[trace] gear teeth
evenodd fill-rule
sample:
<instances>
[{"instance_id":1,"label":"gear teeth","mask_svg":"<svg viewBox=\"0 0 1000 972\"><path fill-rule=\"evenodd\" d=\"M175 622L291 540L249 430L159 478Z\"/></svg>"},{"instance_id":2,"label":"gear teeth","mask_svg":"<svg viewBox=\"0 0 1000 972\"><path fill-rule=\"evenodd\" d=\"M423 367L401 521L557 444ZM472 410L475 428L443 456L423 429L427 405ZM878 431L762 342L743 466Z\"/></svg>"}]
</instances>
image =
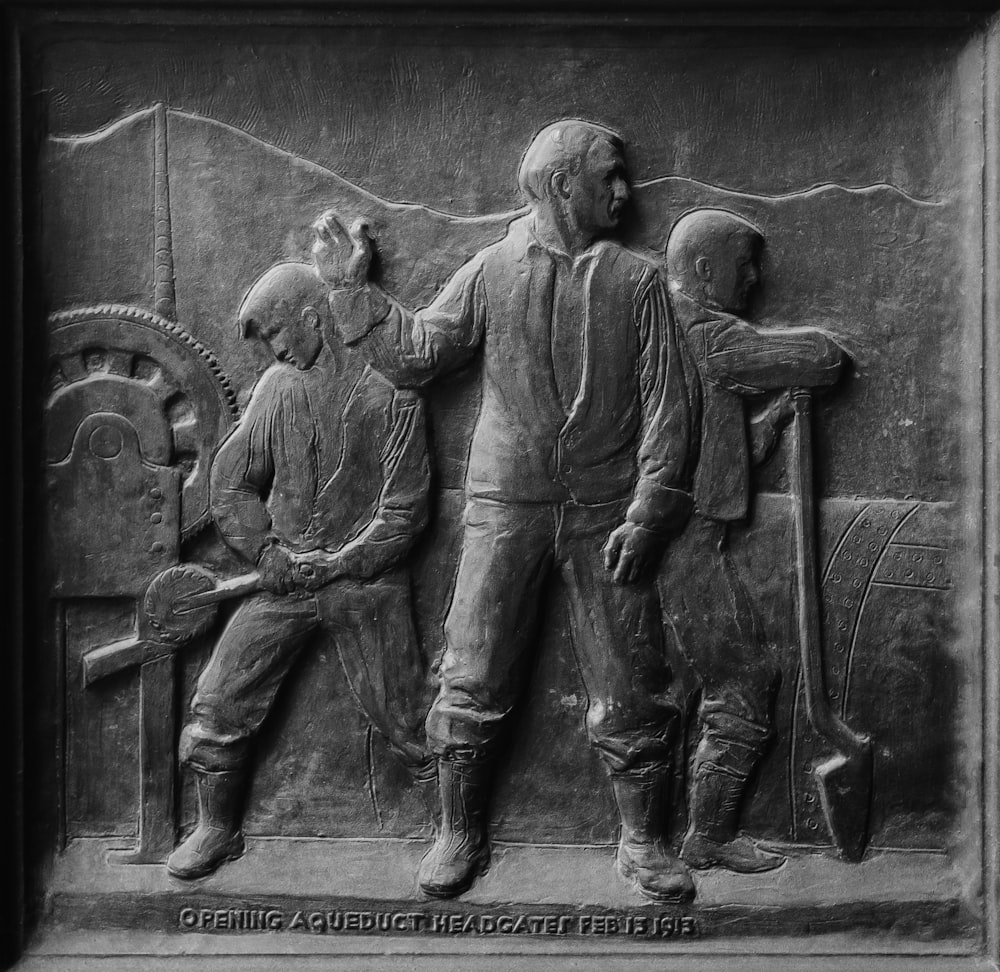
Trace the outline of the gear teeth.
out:
<instances>
[{"instance_id":1,"label":"gear teeth","mask_svg":"<svg viewBox=\"0 0 1000 972\"><path fill-rule=\"evenodd\" d=\"M222 405L234 421L238 420L241 413L235 391L228 376L213 353L179 324L155 312L134 306L111 303L103 303L51 313L47 319L48 327L53 330L63 326L110 318L158 330L197 355L215 380L222 392ZM181 539L186 542L199 535L211 524L211 518L203 515L196 522L181 528Z\"/></svg>"},{"instance_id":2,"label":"gear teeth","mask_svg":"<svg viewBox=\"0 0 1000 972\"><path fill-rule=\"evenodd\" d=\"M157 328L185 344L199 356L222 387L227 406L234 419L239 417L240 413L236 395L229 378L212 352L180 325L154 312L131 306L114 304L102 304L55 313L49 316L48 323L51 328L78 322L89 317L112 317Z\"/></svg>"}]
</instances>

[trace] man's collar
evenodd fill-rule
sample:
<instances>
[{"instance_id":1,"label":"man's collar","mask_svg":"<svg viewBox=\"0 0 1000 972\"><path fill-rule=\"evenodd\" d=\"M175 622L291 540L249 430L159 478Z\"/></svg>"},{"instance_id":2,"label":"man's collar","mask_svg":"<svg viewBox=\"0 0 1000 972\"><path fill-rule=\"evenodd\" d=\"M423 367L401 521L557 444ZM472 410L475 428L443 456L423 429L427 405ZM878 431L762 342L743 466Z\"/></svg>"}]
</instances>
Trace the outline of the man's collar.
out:
<instances>
[{"instance_id":1,"label":"man's collar","mask_svg":"<svg viewBox=\"0 0 1000 972\"><path fill-rule=\"evenodd\" d=\"M668 280L668 291L671 297L682 297L692 302L704 306L698 296L692 294L681 287L681 285L674 280Z\"/></svg>"},{"instance_id":2,"label":"man's collar","mask_svg":"<svg viewBox=\"0 0 1000 972\"><path fill-rule=\"evenodd\" d=\"M595 240L585 249L578 253L575 257L567 252L555 242L548 240L540 230L533 214L526 218L527 246L529 254L533 249L539 249L550 255L558 257L571 261L585 257L594 255L596 251L605 241L600 238Z\"/></svg>"},{"instance_id":3,"label":"man's collar","mask_svg":"<svg viewBox=\"0 0 1000 972\"><path fill-rule=\"evenodd\" d=\"M680 304L686 303L690 308L688 312L697 315L697 320L712 319L723 319L741 317L736 313L719 308L706 302L701 298L683 289L671 280L668 284L669 297L676 308Z\"/></svg>"},{"instance_id":4,"label":"man's collar","mask_svg":"<svg viewBox=\"0 0 1000 972\"><path fill-rule=\"evenodd\" d=\"M674 281L668 281L668 288L671 298L682 297L708 312L719 314L723 314L730 313L706 301L701 296L693 294L687 291Z\"/></svg>"}]
</instances>

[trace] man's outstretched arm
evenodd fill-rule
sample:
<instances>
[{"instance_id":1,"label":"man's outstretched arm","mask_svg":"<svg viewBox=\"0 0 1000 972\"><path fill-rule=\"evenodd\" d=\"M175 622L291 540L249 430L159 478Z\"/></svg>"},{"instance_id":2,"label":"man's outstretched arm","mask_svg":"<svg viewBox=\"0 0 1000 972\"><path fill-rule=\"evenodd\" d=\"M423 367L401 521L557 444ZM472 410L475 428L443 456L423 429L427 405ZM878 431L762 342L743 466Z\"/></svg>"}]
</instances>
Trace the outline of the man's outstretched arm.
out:
<instances>
[{"instance_id":1,"label":"man's outstretched arm","mask_svg":"<svg viewBox=\"0 0 1000 972\"><path fill-rule=\"evenodd\" d=\"M721 315L692 324L688 332L688 339L693 352L699 357L699 365L705 378L739 394L751 395L795 386L816 387L832 385L838 378L846 358L845 353L831 337L816 328L803 327L760 330L737 316Z\"/></svg>"},{"instance_id":2,"label":"man's outstretched arm","mask_svg":"<svg viewBox=\"0 0 1000 972\"><path fill-rule=\"evenodd\" d=\"M481 343L485 328L486 304L479 261L474 259L458 270L430 306L414 314L368 279L373 247L364 222L356 221L347 232L333 212L327 212L313 225L317 236L312 253L319 274L330 287L329 304L335 327L345 343L357 347L371 365L398 387L419 387L467 362Z\"/></svg>"}]
</instances>

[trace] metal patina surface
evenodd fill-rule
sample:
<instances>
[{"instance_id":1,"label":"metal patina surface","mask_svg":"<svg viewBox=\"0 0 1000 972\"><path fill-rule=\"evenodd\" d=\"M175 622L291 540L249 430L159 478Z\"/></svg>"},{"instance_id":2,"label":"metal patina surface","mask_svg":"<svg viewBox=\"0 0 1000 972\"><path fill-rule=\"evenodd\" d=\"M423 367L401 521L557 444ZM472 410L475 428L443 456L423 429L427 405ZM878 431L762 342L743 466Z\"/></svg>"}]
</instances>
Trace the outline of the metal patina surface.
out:
<instances>
[{"instance_id":1,"label":"metal patina surface","mask_svg":"<svg viewBox=\"0 0 1000 972\"><path fill-rule=\"evenodd\" d=\"M9 718L17 799L10 954L25 969L527 968L802 968L968 969L997 967L997 157L998 24L990 10L812 14L641 7L615 14L388 7L377 10L49 10L13 12L11 126L21 153L11 212L25 239L14 302L23 346L25 617Z\"/></svg>"}]
</instances>

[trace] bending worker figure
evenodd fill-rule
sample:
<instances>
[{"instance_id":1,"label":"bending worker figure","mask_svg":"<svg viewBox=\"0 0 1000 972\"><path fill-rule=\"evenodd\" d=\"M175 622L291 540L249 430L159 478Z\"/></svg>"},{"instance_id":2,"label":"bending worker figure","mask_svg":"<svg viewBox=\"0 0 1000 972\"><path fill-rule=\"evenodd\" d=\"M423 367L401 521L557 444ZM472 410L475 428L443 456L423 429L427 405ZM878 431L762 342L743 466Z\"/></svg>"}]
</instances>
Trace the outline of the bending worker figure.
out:
<instances>
[{"instance_id":1,"label":"bending worker figure","mask_svg":"<svg viewBox=\"0 0 1000 972\"><path fill-rule=\"evenodd\" d=\"M214 456L211 473L211 509L217 527L228 546L259 571L264 592L248 596L232 615L201 675L181 741L180 756L197 778L198 826L167 860L168 871L180 878L198 878L243 853L242 806L251 770L251 743L269 712L279 688L312 635L322 631L335 646L355 700L418 781L432 779L434 767L422 740L424 671L412 619L409 572L399 565L426 524L429 472L423 403L415 391L399 391L350 353L337 360L323 332L330 327L326 288L311 264L286 263L272 268L252 286L239 311L241 334L264 342L276 359L259 380L241 420Z\"/></svg>"},{"instance_id":2,"label":"bending worker figure","mask_svg":"<svg viewBox=\"0 0 1000 972\"><path fill-rule=\"evenodd\" d=\"M611 239L630 195L621 137L599 125L570 119L549 125L534 138L523 157L517 181L531 211L511 224L506 236L461 267L429 307L413 314L366 280L371 247L361 225L347 238L333 213L318 220L314 259L333 291L329 296L344 337L400 387L419 387L481 355L484 360L481 409L472 442L467 475L463 546L446 626L439 692L425 723L429 745L437 757L443 819L435 843L420 865L422 891L438 898L461 894L488 865L487 805L496 749L508 715L522 691L526 656L534 646L540 597L549 575L558 575L567 591L580 671L589 697L586 721L590 739L609 771L622 822L616 867L642 894L659 901L685 900L695 894L691 876L664 839L672 747L680 716L664 651L661 604L653 578L668 542L682 530L691 508L691 391L680 355L664 282L656 265Z\"/></svg>"}]
</instances>

